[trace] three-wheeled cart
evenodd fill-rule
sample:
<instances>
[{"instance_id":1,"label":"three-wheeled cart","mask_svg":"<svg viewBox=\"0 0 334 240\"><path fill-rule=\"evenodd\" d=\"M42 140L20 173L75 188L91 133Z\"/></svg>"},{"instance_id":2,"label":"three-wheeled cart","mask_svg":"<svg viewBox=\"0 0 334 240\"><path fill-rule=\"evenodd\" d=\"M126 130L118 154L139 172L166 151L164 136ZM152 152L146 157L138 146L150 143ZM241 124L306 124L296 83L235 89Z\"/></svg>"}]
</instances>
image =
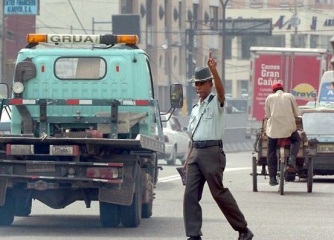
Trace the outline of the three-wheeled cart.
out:
<instances>
[{"instance_id":1,"label":"three-wheeled cart","mask_svg":"<svg viewBox=\"0 0 334 240\"><path fill-rule=\"evenodd\" d=\"M279 190L278 192L282 195L284 195L284 186L285 182L295 181L295 178L298 177L302 179L307 179L307 192L312 192L313 178L313 163L311 155L313 151L309 151L308 141L305 133L303 130L302 118L298 117L296 120L297 129L301 136L301 143L299 151L297 155L296 164L298 171L294 172L288 171L287 166L287 162L289 157L290 149L290 145L278 144L277 149L277 153L278 165L277 167L278 171L277 176L279 180ZM254 143L254 150L252 160L252 168L253 190L254 192L258 192L257 179L258 176L268 176L267 167L267 158L268 142L268 138L266 134L266 129L267 119L262 120L262 127L258 130L256 135L256 139Z\"/></svg>"}]
</instances>

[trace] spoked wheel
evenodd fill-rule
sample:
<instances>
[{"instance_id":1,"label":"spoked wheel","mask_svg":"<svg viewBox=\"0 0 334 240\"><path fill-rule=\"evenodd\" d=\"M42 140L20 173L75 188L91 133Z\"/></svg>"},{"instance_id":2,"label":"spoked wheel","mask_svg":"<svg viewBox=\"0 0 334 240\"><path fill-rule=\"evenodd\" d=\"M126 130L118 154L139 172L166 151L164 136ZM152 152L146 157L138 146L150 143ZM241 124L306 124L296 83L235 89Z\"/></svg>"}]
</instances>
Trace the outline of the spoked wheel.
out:
<instances>
[{"instance_id":1,"label":"spoked wheel","mask_svg":"<svg viewBox=\"0 0 334 240\"><path fill-rule=\"evenodd\" d=\"M257 160L255 156L253 156L252 161L252 170L253 186L253 192L257 192L258 191L257 186Z\"/></svg>"},{"instance_id":2,"label":"spoked wheel","mask_svg":"<svg viewBox=\"0 0 334 240\"><path fill-rule=\"evenodd\" d=\"M285 166L285 162L280 161L280 174L279 187L279 191L280 195L284 195L284 185L285 171L286 167Z\"/></svg>"},{"instance_id":3,"label":"spoked wheel","mask_svg":"<svg viewBox=\"0 0 334 240\"><path fill-rule=\"evenodd\" d=\"M308 166L307 181L307 192L311 193L312 192L313 182L313 161L312 157L310 157L308 162Z\"/></svg>"}]
</instances>

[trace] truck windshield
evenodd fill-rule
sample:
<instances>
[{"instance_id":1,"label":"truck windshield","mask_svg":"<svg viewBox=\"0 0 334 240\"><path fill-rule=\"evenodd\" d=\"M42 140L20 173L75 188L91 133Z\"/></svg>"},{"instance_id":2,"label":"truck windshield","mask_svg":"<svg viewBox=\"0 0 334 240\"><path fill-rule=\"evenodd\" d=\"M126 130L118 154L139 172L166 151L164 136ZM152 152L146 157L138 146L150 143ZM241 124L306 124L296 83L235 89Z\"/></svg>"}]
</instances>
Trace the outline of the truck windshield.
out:
<instances>
[{"instance_id":1,"label":"truck windshield","mask_svg":"<svg viewBox=\"0 0 334 240\"><path fill-rule=\"evenodd\" d=\"M94 57L85 57L81 58L75 57L68 57L64 58L59 58L55 63L55 74L59 79L64 80L97 80L101 79L105 76L106 72L106 62L102 58Z\"/></svg>"}]
</instances>

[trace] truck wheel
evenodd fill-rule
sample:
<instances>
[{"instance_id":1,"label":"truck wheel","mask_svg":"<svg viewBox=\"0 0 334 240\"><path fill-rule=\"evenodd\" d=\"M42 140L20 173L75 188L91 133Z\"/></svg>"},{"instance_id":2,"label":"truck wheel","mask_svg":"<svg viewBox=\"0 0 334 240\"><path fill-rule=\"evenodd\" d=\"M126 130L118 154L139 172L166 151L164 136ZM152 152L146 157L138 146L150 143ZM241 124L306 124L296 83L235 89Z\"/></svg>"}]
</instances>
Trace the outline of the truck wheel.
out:
<instances>
[{"instance_id":1,"label":"truck wheel","mask_svg":"<svg viewBox=\"0 0 334 240\"><path fill-rule=\"evenodd\" d=\"M144 189L143 195L144 195L148 194L149 198L149 201L145 203L142 204L142 210L141 217L144 218L150 218L152 215L153 204L154 192L154 185L152 182L152 177L150 176L149 175L147 180L145 176L144 179L146 180L141 182L146 184L146 186L142 188ZM141 198L144 199L144 196Z\"/></svg>"},{"instance_id":2,"label":"truck wheel","mask_svg":"<svg viewBox=\"0 0 334 240\"><path fill-rule=\"evenodd\" d=\"M31 214L32 204L32 198L29 198L28 203L25 198L16 198L15 201L15 216L26 217L30 215Z\"/></svg>"},{"instance_id":3,"label":"truck wheel","mask_svg":"<svg viewBox=\"0 0 334 240\"><path fill-rule=\"evenodd\" d=\"M170 161L167 161L167 165L175 165L176 161L176 159L177 151L175 147L174 146L172 154L171 159Z\"/></svg>"},{"instance_id":4,"label":"truck wheel","mask_svg":"<svg viewBox=\"0 0 334 240\"><path fill-rule=\"evenodd\" d=\"M120 206L121 214L121 221L124 227L131 228L133 228L138 227L141 221L142 209L142 200L141 179L141 169L142 168L138 167L135 184L135 191L133 195L133 200L131 205L129 206Z\"/></svg>"},{"instance_id":5,"label":"truck wheel","mask_svg":"<svg viewBox=\"0 0 334 240\"><path fill-rule=\"evenodd\" d=\"M307 183L307 192L310 193L312 192L313 180L313 160L310 156L308 164Z\"/></svg>"},{"instance_id":6,"label":"truck wheel","mask_svg":"<svg viewBox=\"0 0 334 240\"><path fill-rule=\"evenodd\" d=\"M159 170L158 165L158 158L156 153L155 152L152 156L152 163L153 167L151 171L150 169L150 173L152 177L153 181L153 185L156 185L158 181Z\"/></svg>"},{"instance_id":7,"label":"truck wheel","mask_svg":"<svg viewBox=\"0 0 334 240\"><path fill-rule=\"evenodd\" d=\"M12 194L12 192L7 190L5 202L3 206L0 206L0 226L8 226L12 224L14 220L15 204L14 198Z\"/></svg>"},{"instance_id":8,"label":"truck wheel","mask_svg":"<svg viewBox=\"0 0 334 240\"><path fill-rule=\"evenodd\" d=\"M111 203L104 202L100 202L100 221L104 228L105 227L116 227L118 226L120 222L119 209L119 205Z\"/></svg>"},{"instance_id":9,"label":"truck wheel","mask_svg":"<svg viewBox=\"0 0 334 240\"><path fill-rule=\"evenodd\" d=\"M149 200L151 201L148 203L143 204L142 207L142 218L150 218L152 215L153 204L153 200Z\"/></svg>"}]
</instances>

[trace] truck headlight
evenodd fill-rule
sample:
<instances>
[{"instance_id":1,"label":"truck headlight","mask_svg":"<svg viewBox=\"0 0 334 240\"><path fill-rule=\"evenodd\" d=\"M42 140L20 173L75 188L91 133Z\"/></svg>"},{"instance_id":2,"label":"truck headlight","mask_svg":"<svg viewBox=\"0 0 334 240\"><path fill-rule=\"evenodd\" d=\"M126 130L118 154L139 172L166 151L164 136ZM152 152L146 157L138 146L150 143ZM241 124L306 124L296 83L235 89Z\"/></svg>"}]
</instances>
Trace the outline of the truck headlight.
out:
<instances>
[{"instance_id":1,"label":"truck headlight","mask_svg":"<svg viewBox=\"0 0 334 240\"><path fill-rule=\"evenodd\" d=\"M23 92L24 90L24 85L20 82L15 82L12 87L12 91L17 94L19 94Z\"/></svg>"}]
</instances>

